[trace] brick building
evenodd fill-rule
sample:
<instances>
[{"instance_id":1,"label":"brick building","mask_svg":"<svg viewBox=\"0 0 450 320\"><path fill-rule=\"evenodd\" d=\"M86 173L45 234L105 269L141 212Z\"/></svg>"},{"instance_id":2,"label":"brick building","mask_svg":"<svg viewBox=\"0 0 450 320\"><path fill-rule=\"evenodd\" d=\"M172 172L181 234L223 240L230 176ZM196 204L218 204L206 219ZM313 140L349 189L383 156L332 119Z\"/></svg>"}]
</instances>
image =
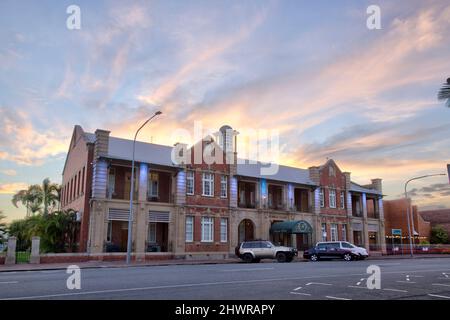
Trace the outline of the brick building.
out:
<instances>
[{"instance_id":1,"label":"brick building","mask_svg":"<svg viewBox=\"0 0 450 320\"><path fill-rule=\"evenodd\" d=\"M366 247L372 251L385 252L385 233L381 179L373 179L370 185L360 185L351 181L349 172L342 172L331 158L325 164L304 169L282 166L272 175L264 174L265 164L237 159L236 146L237 140L231 127L223 126L217 140L209 136L188 149L186 145L177 144L173 147L141 142L136 142L134 199L132 239L134 255L138 260L155 253L168 252L175 256L190 258L201 256L225 257L233 253L236 245L241 241L258 238L267 239L304 249L321 240L347 240ZM97 130L93 133L84 132L80 126L75 126L63 172L62 187L62 208L77 210L80 220L79 251L95 254L106 252L126 252L131 184L131 165L133 141L109 136L109 131ZM201 154L222 155L224 160L212 162L204 160ZM183 161L173 161L173 150L176 157L182 157Z\"/></svg>"},{"instance_id":2,"label":"brick building","mask_svg":"<svg viewBox=\"0 0 450 320\"><path fill-rule=\"evenodd\" d=\"M450 236L450 209L437 209L439 210L435 210L421 211L420 214L424 220L429 222L431 227L434 227L439 225L444 227L446 230L449 236Z\"/></svg>"},{"instance_id":3,"label":"brick building","mask_svg":"<svg viewBox=\"0 0 450 320\"><path fill-rule=\"evenodd\" d=\"M410 206L410 215L412 223L412 228L414 236L414 243L418 244L422 241L429 241L431 228L429 222L425 221L422 216L422 212L419 212L417 206L412 206L409 198L408 200L402 199L398 199L394 200L386 200L383 202L385 219L385 225L386 243L388 247L401 245L401 244L405 245L409 243L409 239L407 219L407 206ZM396 233L396 230L400 230L401 235Z\"/></svg>"}]
</instances>

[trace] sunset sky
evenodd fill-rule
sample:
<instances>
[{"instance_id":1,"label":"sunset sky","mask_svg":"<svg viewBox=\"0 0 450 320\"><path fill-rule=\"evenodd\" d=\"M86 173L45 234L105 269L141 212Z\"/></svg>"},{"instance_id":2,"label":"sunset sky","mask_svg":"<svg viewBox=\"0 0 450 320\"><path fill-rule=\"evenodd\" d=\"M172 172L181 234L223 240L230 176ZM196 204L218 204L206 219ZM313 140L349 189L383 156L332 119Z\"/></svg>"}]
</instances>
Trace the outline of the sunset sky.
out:
<instances>
[{"instance_id":1,"label":"sunset sky","mask_svg":"<svg viewBox=\"0 0 450 320\"><path fill-rule=\"evenodd\" d=\"M369 183L371 178L382 178L386 199L401 197L404 181L417 175L446 172L446 164L450 162L450 109L436 98L439 87L450 75L450 1L301 1L297 0L213 1L15 1L1 0L0 8L0 208L10 221L25 216L25 208L14 209L10 201L13 193L29 184L39 183L46 177L59 183L74 124L80 124L88 133L100 128L110 130L112 136L132 138L137 127L160 106L163 115L140 133L140 140L163 144L174 144L173 132L180 127L193 133L194 121L201 121L204 127L217 129L225 123L242 132L248 129L278 130L280 134L280 163L304 168L321 164L332 157L343 171L351 171L354 182ZM450 207L450 188L448 176L417 181L410 185L414 202L424 209ZM81 30L66 29L66 7L76 3L81 9ZM368 30L366 8L372 4L380 5L382 30Z\"/></svg>"}]
</instances>

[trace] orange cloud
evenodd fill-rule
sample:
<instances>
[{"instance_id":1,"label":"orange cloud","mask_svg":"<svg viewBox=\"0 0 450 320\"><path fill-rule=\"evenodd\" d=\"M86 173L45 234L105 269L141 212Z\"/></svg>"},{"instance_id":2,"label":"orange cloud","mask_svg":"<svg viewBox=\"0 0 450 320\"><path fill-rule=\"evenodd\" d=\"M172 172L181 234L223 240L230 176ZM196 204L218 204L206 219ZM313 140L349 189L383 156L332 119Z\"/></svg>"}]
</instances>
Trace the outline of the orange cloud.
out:
<instances>
[{"instance_id":1,"label":"orange cloud","mask_svg":"<svg viewBox=\"0 0 450 320\"><path fill-rule=\"evenodd\" d=\"M28 188L28 185L25 183L8 183L4 184L0 184L0 194L14 194L19 191Z\"/></svg>"}]
</instances>

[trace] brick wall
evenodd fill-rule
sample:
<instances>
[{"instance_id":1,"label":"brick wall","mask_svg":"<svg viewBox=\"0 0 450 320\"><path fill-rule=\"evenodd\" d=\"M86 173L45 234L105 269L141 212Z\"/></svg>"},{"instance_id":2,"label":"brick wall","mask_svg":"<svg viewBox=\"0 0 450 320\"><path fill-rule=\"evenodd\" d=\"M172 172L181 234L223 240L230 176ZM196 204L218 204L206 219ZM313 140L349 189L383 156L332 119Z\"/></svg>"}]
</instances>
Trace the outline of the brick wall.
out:
<instances>
[{"instance_id":1,"label":"brick wall","mask_svg":"<svg viewBox=\"0 0 450 320\"><path fill-rule=\"evenodd\" d=\"M385 232L387 236L392 235L392 229L402 229L402 236L408 236L408 227L406 213L408 202L404 199L398 199L396 200L387 200L383 201L384 214L385 218ZM426 237L429 241L430 231L430 225L425 221L421 218L418 212L417 206L412 206L413 212L414 227L421 237Z\"/></svg>"},{"instance_id":2,"label":"brick wall","mask_svg":"<svg viewBox=\"0 0 450 320\"><path fill-rule=\"evenodd\" d=\"M346 216L347 214L345 207L346 204L344 204L344 209L341 208L340 194L341 190L345 192L346 186L346 181L345 176L333 161L328 161L320 170L320 185L324 192L325 206L326 207L320 208L320 214L326 214L339 215ZM330 189L334 189L336 192L336 208L330 208L330 203L329 199ZM330 170L334 170L334 175L330 175ZM346 198L344 196L344 203L346 202Z\"/></svg>"}]
</instances>

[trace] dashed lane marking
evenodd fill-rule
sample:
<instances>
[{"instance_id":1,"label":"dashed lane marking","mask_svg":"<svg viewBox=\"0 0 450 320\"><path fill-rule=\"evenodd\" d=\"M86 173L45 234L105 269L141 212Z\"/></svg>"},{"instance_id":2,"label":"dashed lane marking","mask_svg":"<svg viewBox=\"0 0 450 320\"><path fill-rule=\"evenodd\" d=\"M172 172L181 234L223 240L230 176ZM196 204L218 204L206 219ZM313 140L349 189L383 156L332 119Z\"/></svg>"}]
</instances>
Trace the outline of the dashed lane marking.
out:
<instances>
[{"instance_id":1,"label":"dashed lane marking","mask_svg":"<svg viewBox=\"0 0 450 320\"><path fill-rule=\"evenodd\" d=\"M450 296L437 295L433 294L428 294L428 296L436 297L441 298L450 299Z\"/></svg>"},{"instance_id":2,"label":"dashed lane marking","mask_svg":"<svg viewBox=\"0 0 450 320\"><path fill-rule=\"evenodd\" d=\"M298 287L296 288L292 291L297 291L301 289L302 289L302 287Z\"/></svg>"},{"instance_id":3,"label":"dashed lane marking","mask_svg":"<svg viewBox=\"0 0 450 320\"><path fill-rule=\"evenodd\" d=\"M383 288L382 290L388 291L399 292L407 293L409 291L405 290L396 289L388 288Z\"/></svg>"},{"instance_id":4,"label":"dashed lane marking","mask_svg":"<svg viewBox=\"0 0 450 320\"><path fill-rule=\"evenodd\" d=\"M329 299L342 300L351 300L351 299L339 297L331 296L327 296L325 297Z\"/></svg>"},{"instance_id":5,"label":"dashed lane marking","mask_svg":"<svg viewBox=\"0 0 450 320\"><path fill-rule=\"evenodd\" d=\"M307 296L311 296L311 294L298 292L290 292L290 294L301 295Z\"/></svg>"},{"instance_id":6,"label":"dashed lane marking","mask_svg":"<svg viewBox=\"0 0 450 320\"><path fill-rule=\"evenodd\" d=\"M403 281L399 280L395 282L402 283L407 283L412 284L417 282L410 281L409 280L407 281Z\"/></svg>"},{"instance_id":7,"label":"dashed lane marking","mask_svg":"<svg viewBox=\"0 0 450 320\"><path fill-rule=\"evenodd\" d=\"M0 282L0 284L14 284L19 282L17 281L7 281L3 282Z\"/></svg>"},{"instance_id":8,"label":"dashed lane marking","mask_svg":"<svg viewBox=\"0 0 450 320\"><path fill-rule=\"evenodd\" d=\"M326 283L312 282L310 282L306 284L306 286L313 285L321 285L328 286L332 286L332 284Z\"/></svg>"},{"instance_id":9,"label":"dashed lane marking","mask_svg":"<svg viewBox=\"0 0 450 320\"><path fill-rule=\"evenodd\" d=\"M434 283L431 285L438 286L443 286L450 287L450 285L448 284L444 284Z\"/></svg>"}]
</instances>

